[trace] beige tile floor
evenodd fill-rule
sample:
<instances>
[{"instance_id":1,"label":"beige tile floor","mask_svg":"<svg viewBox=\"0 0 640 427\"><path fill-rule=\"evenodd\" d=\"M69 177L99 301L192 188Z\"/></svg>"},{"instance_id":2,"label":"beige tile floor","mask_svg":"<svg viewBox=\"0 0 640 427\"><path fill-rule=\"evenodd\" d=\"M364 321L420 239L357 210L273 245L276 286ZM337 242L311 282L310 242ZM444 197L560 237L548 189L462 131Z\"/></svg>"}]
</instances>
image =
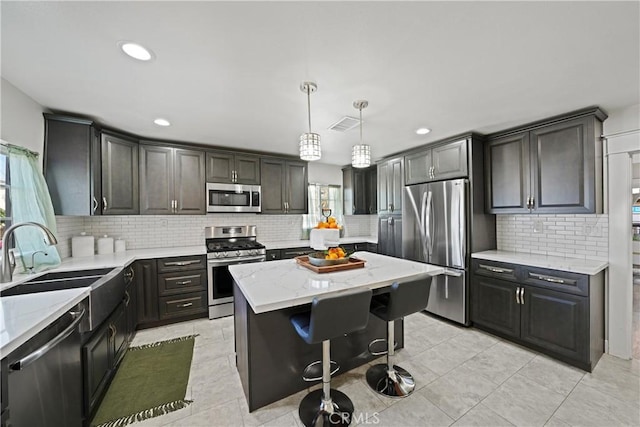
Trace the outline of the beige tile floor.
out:
<instances>
[{"instance_id":1,"label":"beige tile floor","mask_svg":"<svg viewBox=\"0 0 640 427\"><path fill-rule=\"evenodd\" d=\"M365 366L336 376L332 381L333 385L350 396L356 408L355 418L363 425L388 426L599 426L640 425L640 364L638 360L626 361L607 355L603 356L593 373L587 373L472 328L456 327L418 312L406 318L405 337L406 348L396 353L399 364L413 374L417 384L416 391L407 398L398 400L380 396L369 390L364 379ZM301 426L297 411L298 404L307 391L301 392L249 414L235 365L233 350L233 318L210 320L203 319L137 332L133 346L189 334L197 333L187 395L193 402L190 406L167 415L134 424L138 426Z\"/></svg>"}]
</instances>

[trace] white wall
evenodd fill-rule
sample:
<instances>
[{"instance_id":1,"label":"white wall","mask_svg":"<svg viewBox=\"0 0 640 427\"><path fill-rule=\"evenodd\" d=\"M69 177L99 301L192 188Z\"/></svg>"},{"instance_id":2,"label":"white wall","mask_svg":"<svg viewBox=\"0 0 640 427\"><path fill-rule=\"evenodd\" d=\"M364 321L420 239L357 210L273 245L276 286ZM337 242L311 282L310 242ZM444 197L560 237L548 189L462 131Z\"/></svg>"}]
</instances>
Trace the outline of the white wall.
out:
<instances>
[{"instance_id":1,"label":"white wall","mask_svg":"<svg viewBox=\"0 0 640 427\"><path fill-rule=\"evenodd\" d=\"M44 133L44 122L42 113L46 110L35 101L3 78L0 78L1 82L0 89L0 137L5 141L12 144L20 146L39 153L43 153Z\"/></svg>"},{"instance_id":2,"label":"white wall","mask_svg":"<svg viewBox=\"0 0 640 427\"><path fill-rule=\"evenodd\" d=\"M608 352L624 359L632 358L632 303L633 299L632 276L631 205L629 196L631 189L631 154L640 151L640 103L621 109L609 112L609 117L604 123L604 133L606 137L606 160L609 225L609 264L607 285L608 295L607 317L608 343Z\"/></svg>"},{"instance_id":3,"label":"white wall","mask_svg":"<svg viewBox=\"0 0 640 427\"><path fill-rule=\"evenodd\" d=\"M340 166L310 162L308 169L308 179L309 183L314 183L336 185L342 186L342 167Z\"/></svg>"}]
</instances>

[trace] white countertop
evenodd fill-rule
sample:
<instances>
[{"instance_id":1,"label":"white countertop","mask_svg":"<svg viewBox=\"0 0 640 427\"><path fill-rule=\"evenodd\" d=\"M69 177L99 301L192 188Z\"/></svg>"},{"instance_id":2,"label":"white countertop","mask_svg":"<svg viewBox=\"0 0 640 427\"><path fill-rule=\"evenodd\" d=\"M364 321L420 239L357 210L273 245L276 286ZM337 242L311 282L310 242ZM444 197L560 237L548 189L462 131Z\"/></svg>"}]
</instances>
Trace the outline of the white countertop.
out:
<instances>
[{"instance_id":1,"label":"white countertop","mask_svg":"<svg viewBox=\"0 0 640 427\"><path fill-rule=\"evenodd\" d=\"M590 275L594 275L608 267L608 262L604 261L579 259L575 258L552 256L508 251L490 250L471 254L472 258L517 264L577 273Z\"/></svg>"},{"instance_id":2,"label":"white countertop","mask_svg":"<svg viewBox=\"0 0 640 427\"><path fill-rule=\"evenodd\" d=\"M4 357L41 331L89 295L90 288L80 288L6 297L0 298L0 354Z\"/></svg>"},{"instance_id":3,"label":"white countertop","mask_svg":"<svg viewBox=\"0 0 640 427\"><path fill-rule=\"evenodd\" d=\"M315 296L361 287L373 289L389 286L397 280L408 279L424 273L435 275L441 274L445 271L442 267L366 252L356 252L352 256L367 261L364 268L336 272L319 274L297 264L295 259L234 265L228 268L255 313L260 313L310 303Z\"/></svg>"},{"instance_id":4,"label":"white countertop","mask_svg":"<svg viewBox=\"0 0 640 427\"><path fill-rule=\"evenodd\" d=\"M282 249L304 247L310 247L310 240L283 240L281 241L260 241L268 250L275 249ZM340 244L363 243L377 243L377 236L355 236L353 237L344 237L339 239Z\"/></svg>"}]
</instances>

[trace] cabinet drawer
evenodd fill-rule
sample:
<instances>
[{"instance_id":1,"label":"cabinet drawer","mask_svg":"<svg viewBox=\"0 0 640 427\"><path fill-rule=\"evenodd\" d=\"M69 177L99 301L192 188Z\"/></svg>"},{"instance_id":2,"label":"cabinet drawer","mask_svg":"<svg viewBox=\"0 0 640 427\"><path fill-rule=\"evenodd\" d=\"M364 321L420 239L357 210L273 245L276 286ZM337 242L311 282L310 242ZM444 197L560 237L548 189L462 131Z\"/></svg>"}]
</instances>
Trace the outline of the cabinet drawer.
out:
<instances>
[{"instance_id":1,"label":"cabinet drawer","mask_svg":"<svg viewBox=\"0 0 640 427\"><path fill-rule=\"evenodd\" d=\"M589 296L589 276L582 274L568 272L564 271L545 269L527 266L522 266L522 275L523 283L535 286L559 291L576 295Z\"/></svg>"},{"instance_id":2,"label":"cabinet drawer","mask_svg":"<svg viewBox=\"0 0 640 427\"><path fill-rule=\"evenodd\" d=\"M175 318L195 314L207 312L208 308L207 303L207 292L197 292L188 294L165 297L160 297L160 319L164 319Z\"/></svg>"},{"instance_id":3,"label":"cabinet drawer","mask_svg":"<svg viewBox=\"0 0 640 427\"><path fill-rule=\"evenodd\" d=\"M158 259L158 272L160 273L176 271L195 270L200 269L206 269L206 259L204 255L197 255L199 256L187 257L177 257Z\"/></svg>"},{"instance_id":4,"label":"cabinet drawer","mask_svg":"<svg viewBox=\"0 0 640 427\"><path fill-rule=\"evenodd\" d=\"M315 252L315 250L311 248L307 248L302 247L302 248L281 249L281 258L284 259L291 259L300 256L307 255L313 252Z\"/></svg>"},{"instance_id":5,"label":"cabinet drawer","mask_svg":"<svg viewBox=\"0 0 640 427\"><path fill-rule=\"evenodd\" d=\"M510 281L517 281L519 266L512 264L479 259L474 259L472 264L473 266L473 272L478 275L492 277Z\"/></svg>"},{"instance_id":6,"label":"cabinet drawer","mask_svg":"<svg viewBox=\"0 0 640 427\"><path fill-rule=\"evenodd\" d=\"M267 250L266 253L266 261L279 260L281 259L281 253L280 249L275 249L271 250Z\"/></svg>"},{"instance_id":7,"label":"cabinet drawer","mask_svg":"<svg viewBox=\"0 0 640 427\"><path fill-rule=\"evenodd\" d=\"M206 270L199 270L194 271L159 274L158 281L159 293L161 296L175 294L181 294L206 290L206 285L207 281Z\"/></svg>"}]
</instances>

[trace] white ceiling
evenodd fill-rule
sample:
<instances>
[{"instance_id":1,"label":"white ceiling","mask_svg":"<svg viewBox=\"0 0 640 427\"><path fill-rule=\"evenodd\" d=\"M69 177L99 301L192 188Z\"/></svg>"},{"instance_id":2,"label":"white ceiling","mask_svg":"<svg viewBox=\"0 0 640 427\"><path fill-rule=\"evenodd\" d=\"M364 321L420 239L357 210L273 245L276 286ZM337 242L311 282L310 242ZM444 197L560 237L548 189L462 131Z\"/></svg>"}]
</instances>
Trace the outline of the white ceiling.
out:
<instances>
[{"instance_id":1,"label":"white ceiling","mask_svg":"<svg viewBox=\"0 0 640 427\"><path fill-rule=\"evenodd\" d=\"M364 137L376 158L467 131L486 133L596 104L609 111L640 102L640 2L156 2L1 2L1 75L46 108L92 116L103 124L143 136L297 155L298 136L307 129L306 96L298 89L302 80L316 81L319 91L311 96L312 128L322 136L323 164L349 164L351 146L359 140L357 128L342 134L326 129L345 115L358 117L352 101L367 98L370 106L364 110ZM121 40L134 40L152 49L157 59L147 64L126 57L116 46ZM170 119L172 127L160 128L151 123L156 116ZM422 125L434 129L428 136L418 136L413 131Z\"/></svg>"}]
</instances>

